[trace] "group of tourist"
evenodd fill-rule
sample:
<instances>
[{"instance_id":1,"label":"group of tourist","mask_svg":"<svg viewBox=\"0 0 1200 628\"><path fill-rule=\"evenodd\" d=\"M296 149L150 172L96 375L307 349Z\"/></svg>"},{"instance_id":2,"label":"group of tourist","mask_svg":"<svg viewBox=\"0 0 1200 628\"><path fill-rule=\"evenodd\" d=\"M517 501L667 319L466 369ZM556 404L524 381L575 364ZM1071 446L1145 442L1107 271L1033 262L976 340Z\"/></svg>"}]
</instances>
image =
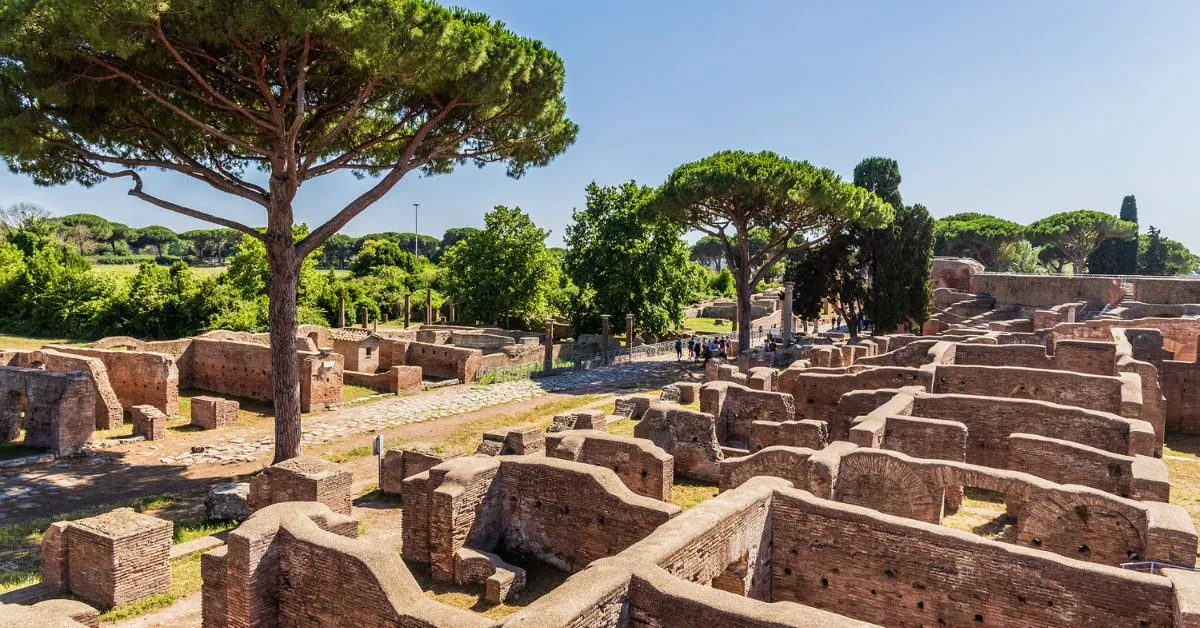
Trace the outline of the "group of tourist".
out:
<instances>
[{"instance_id":1,"label":"group of tourist","mask_svg":"<svg viewBox=\"0 0 1200 628\"><path fill-rule=\"evenodd\" d=\"M702 359L705 364L714 357L726 357L733 341L728 337L721 336L708 339L698 338L689 338L686 344L688 356L693 362ZM682 339L676 339L675 346L678 361L683 359L685 346Z\"/></svg>"}]
</instances>

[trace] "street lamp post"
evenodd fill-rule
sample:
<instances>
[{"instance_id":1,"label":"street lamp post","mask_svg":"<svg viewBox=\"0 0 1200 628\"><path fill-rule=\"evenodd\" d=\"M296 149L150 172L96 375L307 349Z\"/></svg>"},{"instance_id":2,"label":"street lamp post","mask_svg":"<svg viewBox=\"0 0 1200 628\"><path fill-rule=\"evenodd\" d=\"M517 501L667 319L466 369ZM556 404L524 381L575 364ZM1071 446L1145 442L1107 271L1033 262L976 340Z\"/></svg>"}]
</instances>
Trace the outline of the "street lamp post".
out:
<instances>
[{"instance_id":1,"label":"street lamp post","mask_svg":"<svg viewBox=\"0 0 1200 628\"><path fill-rule=\"evenodd\" d=\"M419 203L413 203L414 211L414 258L419 256L418 248L419 236Z\"/></svg>"}]
</instances>

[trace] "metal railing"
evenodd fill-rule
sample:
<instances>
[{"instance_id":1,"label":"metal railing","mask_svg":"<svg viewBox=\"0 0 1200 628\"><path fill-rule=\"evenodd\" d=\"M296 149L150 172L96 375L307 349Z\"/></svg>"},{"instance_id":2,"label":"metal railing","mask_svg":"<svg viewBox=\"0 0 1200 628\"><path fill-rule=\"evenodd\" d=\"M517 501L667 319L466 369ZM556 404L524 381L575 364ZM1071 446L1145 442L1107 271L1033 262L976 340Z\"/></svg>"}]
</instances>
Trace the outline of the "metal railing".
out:
<instances>
[{"instance_id":1,"label":"metal railing","mask_svg":"<svg viewBox=\"0 0 1200 628\"><path fill-rule=\"evenodd\" d=\"M1123 569L1140 572L1154 574L1160 574L1162 569L1166 568L1183 570L1188 571L1195 571L1195 568L1176 565L1154 561L1137 561L1135 562L1120 563L1120 567Z\"/></svg>"},{"instance_id":2,"label":"metal railing","mask_svg":"<svg viewBox=\"0 0 1200 628\"><path fill-rule=\"evenodd\" d=\"M622 348L614 350L555 359L551 369L547 370L543 361L498 366L481 369L477 372L473 381L479 383L494 383L544 377L574 372L580 372L602 367L626 365L634 362L675 355L674 339L658 343L638 345L632 348ZM767 336L766 332L752 331L750 338L751 348ZM697 338L710 338L718 334L711 334L706 336L697 335ZM684 350L686 355L686 341L684 341Z\"/></svg>"}]
</instances>

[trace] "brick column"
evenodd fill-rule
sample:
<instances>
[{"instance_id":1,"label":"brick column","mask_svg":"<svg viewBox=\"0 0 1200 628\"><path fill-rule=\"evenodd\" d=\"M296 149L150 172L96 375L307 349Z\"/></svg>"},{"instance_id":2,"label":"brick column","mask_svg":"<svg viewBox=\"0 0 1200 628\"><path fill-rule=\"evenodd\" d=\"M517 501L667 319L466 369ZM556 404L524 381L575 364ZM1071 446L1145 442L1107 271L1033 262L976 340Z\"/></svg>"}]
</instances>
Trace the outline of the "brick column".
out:
<instances>
[{"instance_id":1,"label":"brick column","mask_svg":"<svg viewBox=\"0 0 1200 628\"><path fill-rule=\"evenodd\" d=\"M784 282L784 299L782 311L782 326L783 342L784 346L792 345L794 332L793 313L793 298L794 282Z\"/></svg>"},{"instance_id":2,"label":"brick column","mask_svg":"<svg viewBox=\"0 0 1200 628\"><path fill-rule=\"evenodd\" d=\"M404 329L408 328L410 324L411 306L410 299L410 295L405 295L404 298L403 307L404 311L403 316L403 321Z\"/></svg>"},{"instance_id":3,"label":"brick column","mask_svg":"<svg viewBox=\"0 0 1200 628\"><path fill-rule=\"evenodd\" d=\"M601 321L601 354L607 354L610 341L610 323L611 315L605 314L600 315ZM603 361L607 362L606 356Z\"/></svg>"},{"instance_id":4,"label":"brick column","mask_svg":"<svg viewBox=\"0 0 1200 628\"><path fill-rule=\"evenodd\" d=\"M427 325L433 323L432 316L433 318L433 313L431 296L432 292L431 289L427 289L425 312L425 319L424 323Z\"/></svg>"},{"instance_id":5,"label":"brick column","mask_svg":"<svg viewBox=\"0 0 1200 628\"><path fill-rule=\"evenodd\" d=\"M554 319L547 319L545 331L544 356L544 369L549 372L553 367L553 351L554 329Z\"/></svg>"},{"instance_id":6,"label":"brick column","mask_svg":"<svg viewBox=\"0 0 1200 628\"><path fill-rule=\"evenodd\" d=\"M363 330L368 328L368 321L369 315L368 308L364 305L361 310L362 314L361 322Z\"/></svg>"}]
</instances>

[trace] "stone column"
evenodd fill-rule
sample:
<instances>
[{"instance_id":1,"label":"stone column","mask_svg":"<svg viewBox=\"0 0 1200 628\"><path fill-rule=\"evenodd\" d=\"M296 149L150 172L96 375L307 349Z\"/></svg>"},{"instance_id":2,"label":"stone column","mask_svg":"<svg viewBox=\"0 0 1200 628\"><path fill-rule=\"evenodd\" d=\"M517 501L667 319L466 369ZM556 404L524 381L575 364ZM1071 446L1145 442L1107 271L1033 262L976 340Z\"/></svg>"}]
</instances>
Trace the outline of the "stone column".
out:
<instances>
[{"instance_id":1,"label":"stone column","mask_svg":"<svg viewBox=\"0 0 1200 628\"><path fill-rule=\"evenodd\" d=\"M601 354L607 354L610 341L610 323L611 315L605 314L600 315L601 323ZM607 362L607 358L605 358L605 362Z\"/></svg>"},{"instance_id":2,"label":"stone column","mask_svg":"<svg viewBox=\"0 0 1200 628\"><path fill-rule=\"evenodd\" d=\"M451 299L449 302L449 322L453 324L457 320L456 316L455 305Z\"/></svg>"},{"instance_id":3,"label":"stone column","mask_svg":"<svg viewBox=\"0 0 1200 628\"><path fill-rule=\"evenodd\" d=\"M627 314L626 319L626 348L632 352L634 337L634 318L632 314Z\"/></svg>"},{"instance_id":4,"label":"stone column","mask_svg":"<svg viewBox=\"0 0 1200 628\"><path fill-rule=\"evenodd\" d=\"M339 302L337 318L337 326L340 328L344 328L346 323L346 301L344 296L339 297Z\"/></svg>"},{"instance_id":5,"label":"stone column","mask_svg":"<svg viewBox=\"0 0 1200 628\"><path fill-rule=\"evenodd\" d=\"M782 312L782 324L783 346L790 346L793 342L794 329L793 312L793 298L794 282L784 282L784 298Z\"/></svg>"},{"instance_id":6,"label":"stone column","mask_svg":"<svg viewBox=\"0 0 1200 628\"><path fill-rule=\"evenodd\" d=\"M433 313L431 296L432 292L429 288L427 290L425 312L425 321L424 321L426 325L433 323L432 316L433 318Z\"/></svg>"},{"instance_id":7,"label":"stone column","mask_svg":"<svg viewBox=\"0 0 1200 628\"><path fill-rule=\"evenodd\" d=\"M368 321L369 317L368 308L364 305L361 310L362 314L361 324L363 329L368 328Z\"/></svg>"},{"instance_id":8,"label":"stone column","mask_svg":"<svg viewBox=\"0 0 1200 628\"><path fill-rule=\"evenodd\" d=\"M403 308L404 309L403 316L403 321L404 329L408 328L410 324L411 307L410 300L410 295L404 295Z\"/></svg>"},{"instance_id":9,"label":"stone column","mask_svg":"<svg viewBox=\"0 0 1200 628\"><path fill-rule=\"evenodd\" d=\"M738 332L740 308L736 302L734 306L733 315L731 321L731 332Z\"/></svg>"},{"instance_id":10,"label":"stone column","mask_svg":"<svg viewBox=\"0 0 1200 628\"><path fill-rule=\"evenodd\" d=\"M553 367L553 352L554 330L554 319L547 319L546 321L544 351L544 369L549 372Z\"/></svg>"}]
</instances>

